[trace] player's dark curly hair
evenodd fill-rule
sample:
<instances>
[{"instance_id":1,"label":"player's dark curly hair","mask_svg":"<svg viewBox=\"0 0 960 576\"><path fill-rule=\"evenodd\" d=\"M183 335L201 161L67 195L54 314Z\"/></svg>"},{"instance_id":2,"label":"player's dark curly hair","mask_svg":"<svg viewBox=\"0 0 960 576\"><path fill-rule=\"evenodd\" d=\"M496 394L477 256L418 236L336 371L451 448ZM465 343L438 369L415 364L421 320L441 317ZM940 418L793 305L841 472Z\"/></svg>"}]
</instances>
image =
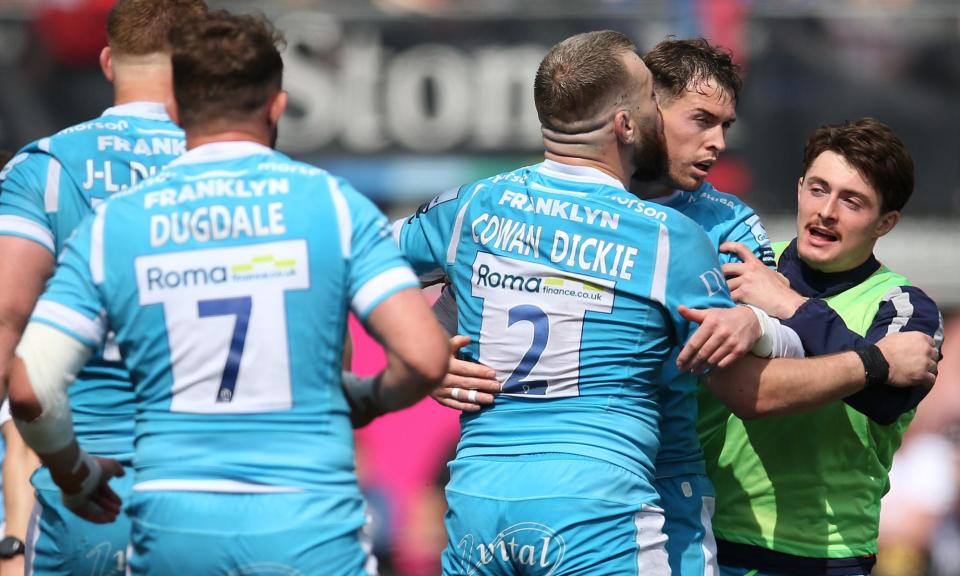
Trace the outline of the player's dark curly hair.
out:
<instances>
[{"instance_id":1,"label":"player's dark curly hair","mask_svg":"<svg viewBox=\"0 0 960 576\"><path fill-rule=\"evenodd\" d=\"M742 84L739 67L733 60L729 51L721 47L712 45L705 38L678 39L670 37L657 45L642 57L653 76L657 93L661 99L672 99L682 96L687 90L697 90L702 92L705 84L715 82L737 105Z\"/></svg>"},{"instance_id":2,"label":"player's dark curly hair","mask_svg":"<svg viewBox=\"0 0 960 576\"><path fill-rule=\"evenodd\" d=\"M265 106L271 96L282 88L283 62L278 48L284 43L281 34L262 16L234 15L224 11L216 11L171 30L171 37L174 93L179 111L179 123L186 129L204 123L247 119L253 113Z\"/></svg>"},{"instance_id":3,"label":"player's dark curly hair","mask_svg":"<svg viewBox=\"0 0 960 576\"><path fill-rule=\"evenodd\" d=\"M914 163L904 144L888 126L873 118L865 117L855 121L819 127L806 142L803 159L804 175L818 156L827 151L831 151L843 157L879 194L881 213L902 210L912 194L914 187Z\"/></svg>"}]
</instances>

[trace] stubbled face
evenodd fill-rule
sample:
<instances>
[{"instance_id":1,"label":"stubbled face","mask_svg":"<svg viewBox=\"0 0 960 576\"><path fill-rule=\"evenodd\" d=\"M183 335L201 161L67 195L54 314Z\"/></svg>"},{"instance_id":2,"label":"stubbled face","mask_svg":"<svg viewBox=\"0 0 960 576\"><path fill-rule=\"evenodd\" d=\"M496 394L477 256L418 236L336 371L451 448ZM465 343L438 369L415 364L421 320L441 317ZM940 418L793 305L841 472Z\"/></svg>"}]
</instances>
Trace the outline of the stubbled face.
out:
<instances>
[{"instance_id":1,"label":"stubbled face","mask_svg":"<svg viewBox=\"0 0 960 576\"><path fill-rule=\"evenodd\" d=\"M816 158L798 184L797 248L800 258L813 268L825 272L838 272L852 269L865 262L872 252L877 239L891 230L899 218L899 212L893 211L881 214L880 195L843 156L831 151L825 151Z\"/></svg>"},{"instance_id":2,"label":"stubbled face","mask_svg":"<svg viewBox=\"0 0 960 576\"><path fill-rule=\"evenodd\" d=\"M632 178L641 182L651 182L660 179L666 172L668 163L667 158L667 150L663 130L663 121L653 88L652 76L642 60L634 53L625 55L627 68L634 80L631 93L634 97L636 119L640 132L640 136L635 143L634 156L635 171Z\"/></svg>"},{"instance_id":3,"label":"stubbled face","mask_svg":"<svg viewBox=\"0 0 960 576\"><path fill-rule=\"evenodd\" d=\"M707 177L710 170L726 147L726 131L737 119L733 100L728 93L712 81L687 89L680 97L670 99L662 98L660 104L663 117L664 133L669 156L668 175L671 187L688 191L695 191Z\"/></svg>"}]
</instances>

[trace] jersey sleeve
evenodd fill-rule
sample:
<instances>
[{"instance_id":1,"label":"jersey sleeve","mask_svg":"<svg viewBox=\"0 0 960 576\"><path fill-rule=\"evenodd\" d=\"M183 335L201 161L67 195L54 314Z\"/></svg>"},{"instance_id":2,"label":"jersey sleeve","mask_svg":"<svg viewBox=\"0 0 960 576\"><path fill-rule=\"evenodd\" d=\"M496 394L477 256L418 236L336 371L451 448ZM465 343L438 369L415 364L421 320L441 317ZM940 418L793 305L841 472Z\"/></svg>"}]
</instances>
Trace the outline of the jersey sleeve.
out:
<instances>
[{"instance_id":1,"label":"jersey sleeve","mask_svg":"<svg viewBox=\"0 0 960 576\"><path fill-rule=\"evenodd\" d=\"M52 326L95 350L100 348L105 340L108 329L105 309L102 302L102 295L93 276L92 257L99 257L102 265L102 235L95 232L103 230L104 210L101 209L86 218L67 242L62 252L55 272L32 313L31 320ZM94 255L95 250L100 252L99 256Z\"/></svg>"},{"instance_id":2,"label":"jersey sleeve","mask_svg":"<svg viewBox=\"0 0 960 576\"><path fill-rule=\"evenodd\" d=\"M677 234L665 233L666 228L662 223L657 258L658 262L653 283L653 297L664 303L675 326L678 345L683 346L699 325L685 319L679 313L678 308L681 304L693 309L726 308L735 306L728 290L715 247L699 227L690 220L690 225ZM664 258L664 235L669 238L669 255ZM668 270L663 270L660 261L669 261Z\"/></svg>"},{"instance_id":3,"label":"jersey sleeve","mask_svg":"<svg viewBox=\"0 0 960 576\"><path fill-rule=\"evenodd\" d=\"M783 322L797 332L808 355L813 356L846 351L871 343L876 343L888 334L904 331L920 331L933 337L939 350L943 340L943 324L942 317L936 304L921 289L911 286L901 286L892 289L883 297L877 313L864 337L849 329L839 315L822 300L810 299L802 305L792 317ZM863 390L846 398L847 404L881 424L891 424L902 414L916 407L929 391L924 387L901 388L890 386L879 386Z\"/></svg>"},{"instance_id":4,"label":"jersey sleeve","mask_svg":"<svg viewBox=\"0 0 960 576\"><path fill-rule=\"evenodd\" d=\"M348 284L352 310L359 319L365 321L368 315L383 301L400 290L411 287L419 287L419 282L393 241L388 221L375 205L344 181L338 179L337 186L347 206L341 209L348 215L345 223L341 217L340 225L346 228L342 233L350 236L345 242L345 252L349 260Z\"/></svg>"},{"instance_id":5,"label":"jersey sleeve","mask_svg":"<svg viewBox=\"0 0 960 576\"><path fill-rule=\"evenodd\" d=\"M737 216L731 223L730 227L720 242L737 242L747 247L765 265L776 270L776 261L773 249L766 230L757 214L748 206L741 204L736 212ZM734 254L720 253L720 260L722 264L740 261Z\"/></svg>"},{"instance_id":6,"label":"jersey sleeve","mask_svg":"<svg viewBox=\"0 0 960 576\"><path fill-rule=\"evenodd\" d=\"M38 243L55 254L55 240L53 226L45 209L46 198L58 192L61 168L59 163L53 156L40 152L22 152L12 159L0 173L0 235L20 237Z\"/></svg>"},{"instance_id":7,"label":"jersey sleeve","mask_svg":"<svg viewBox=\"0 0 960 576\"><path fill-rule=\"evenodd\" d=\"M394 223L393 232L396 242L420 279L425 284L435 283L445 277L448 264L452 263L456 250L456 242L462 228L464 215L467 205L462 196L468 190L464 188L452 188L419 207L413 215Z\"/></svg>"}]
</instances>

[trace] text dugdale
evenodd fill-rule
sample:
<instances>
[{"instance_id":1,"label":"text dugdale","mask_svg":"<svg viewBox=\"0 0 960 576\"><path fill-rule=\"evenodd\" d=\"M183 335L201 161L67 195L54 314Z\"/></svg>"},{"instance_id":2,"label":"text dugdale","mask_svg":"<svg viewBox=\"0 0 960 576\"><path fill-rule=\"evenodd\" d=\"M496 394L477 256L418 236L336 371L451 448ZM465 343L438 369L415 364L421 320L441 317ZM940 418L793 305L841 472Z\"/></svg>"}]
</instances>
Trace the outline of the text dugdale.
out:
<instances>
[{"instance_id":1,"label":"text dugdale","mask_svg":"<svg viewBox=\"0 0 960 576\"><path fill-rule=\"evenodd\" d=\"M204 242L215 240L272 236L278 236L286 233L282 202L272 202L265 206L259 205L246 206L238 205L231 208L224 205L201 206L191 211L178 211L166 214L153 214L150 220L150 238L151 246L156 247L172 242L176 244L183 244L189 241Z\"/></svg>"}]
</instances>

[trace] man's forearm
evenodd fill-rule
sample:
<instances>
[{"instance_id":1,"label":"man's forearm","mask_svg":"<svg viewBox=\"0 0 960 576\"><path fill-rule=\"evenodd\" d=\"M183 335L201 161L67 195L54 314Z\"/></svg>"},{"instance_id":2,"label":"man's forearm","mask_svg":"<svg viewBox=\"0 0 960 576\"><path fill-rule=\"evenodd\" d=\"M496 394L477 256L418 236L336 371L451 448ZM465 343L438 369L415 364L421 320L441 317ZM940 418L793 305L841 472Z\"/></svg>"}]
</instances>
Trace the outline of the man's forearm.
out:
<instances>
[{"instance_id":1,"label":"man's forearm","mask_svg":"<svg viewBox=\"0 0 960 576\"><path fill-rule=\"evenodd\" d=\"M39 460L34 452L27 447L18 433L12 421L3 424L3 434L6 444L6 451L3 462L3 488L5 524L5 534L25 541L28 522L34 503L34 491L29 479L39 465Z\"/></svg>"},{"instance_id":2,"label":"man's forearm","mask_svg":"<svg viewBox=\"0 0 960 576\"><path fill-rule=\"evenodd\" d=\"M713 393L739 417L746 419L803 412L846 397L864 388L866 381L863 363L854 351L814 358L798 359L787 358L761 359L754 356L745 356L726 369L715 371L706 377L706 383Z\"/></svg>"}]
</instances>

